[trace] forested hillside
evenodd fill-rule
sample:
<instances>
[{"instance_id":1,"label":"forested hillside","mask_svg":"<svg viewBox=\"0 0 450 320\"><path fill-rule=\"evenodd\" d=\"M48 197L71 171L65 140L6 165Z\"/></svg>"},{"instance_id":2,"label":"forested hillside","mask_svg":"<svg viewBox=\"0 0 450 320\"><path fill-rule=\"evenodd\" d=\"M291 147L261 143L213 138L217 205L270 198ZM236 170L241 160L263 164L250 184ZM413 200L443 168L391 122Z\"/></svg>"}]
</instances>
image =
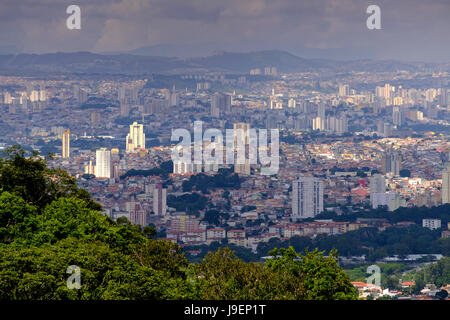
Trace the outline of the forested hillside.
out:
<instances>
[{"instance_id":1,"label":"forested hillside","mask_svg":"<svg viewBox=\"0 0 450 320\"><path fill-rule=\"evenodd\" d=\"M316 250L299 254L292 248L271 250L273 257L264 264L253 262L247 263L237 258L231 250L225 248L207 254L199 264L189 264L180 247L174 243L154 238L156 231L152 228L132 225L125 219L113 221L102 214L100 205L91 200L88 192L77 187L75 179L62 170L48 168L46 162L35 153L27 154L19 146L6 150L0 159L0 299L209 299L357 299L357 294L348 277L338 264L336 250L326 257ZM71 290L66 283L71 274L66 272L69 266L80 267L81 288Z\"/></svg>"}]
</instances>

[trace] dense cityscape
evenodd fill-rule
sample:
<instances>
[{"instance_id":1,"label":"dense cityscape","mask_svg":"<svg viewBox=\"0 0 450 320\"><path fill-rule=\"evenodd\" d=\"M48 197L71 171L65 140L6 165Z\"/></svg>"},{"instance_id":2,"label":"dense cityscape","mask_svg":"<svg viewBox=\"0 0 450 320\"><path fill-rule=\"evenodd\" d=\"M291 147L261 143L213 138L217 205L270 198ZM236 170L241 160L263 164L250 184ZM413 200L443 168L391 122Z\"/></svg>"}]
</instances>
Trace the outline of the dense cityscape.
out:
<instances>
[{"instance_id":1,"label":"dense cityscape","mask_svg":"<svg viewBox=\"0 0 450 320\"><path fill-rule=\"evenodd\" d=\"M133 224L156 227L159 236L184 246L189 256L194 257L202 252L196 247L210 245L215 242L245 247L255 254L260 243L267 243L274 238L286 240L295 236L315 238L320 235L337 235L367 227L376 227L380 232L390 227L400 228L417 223L413 221L400 221L393 223L387 219L359 217L356 221L336 221L331 218L319 218L322 213L340 215L356 212L367 212L381 208L390 212L400 208L431 207L450 203L449 80L448 72L353 72L331 75L318 72L280 73L273 65L239 74L213 72L200 74L182 74L169 77L179 87L151 87L158 75L147 77L106 76L102 79L86 76L45 79L38 77L2 76L2 120L0 125L2 148L17 144L48 157L50 166L67 170L102 206L104 214L114 219L126 218ZM278 129L280 133L279 170L276 175L261 175L261 165L216 164L172 163L172 150L178 142L170 138L176 128L192 129L195 122L201 122L204 128L233 129L241 126L248 137L250 128L265 129ZM441 230L442 239L450 236L448 221L430 217L419 222L421 227Z\"/></svg>"},{"instance_id":2,"label":"dense cityscape","mask_svg":"<svg viewBox=\"0 0 450 320\"><path fill-rule=\"evenodd\" d=\"M450 300L450 69L448 33L449 4L439 0L378 1L371 4L352 0L282 1L151 0L59 1L5 1L0 7L0 300L172 300L179 303L165 309L176 316L267 316L287 307L272 303L278 300ZM169 305L145 305L146 310L164 308Z\"/></svg>"}]
</instances>

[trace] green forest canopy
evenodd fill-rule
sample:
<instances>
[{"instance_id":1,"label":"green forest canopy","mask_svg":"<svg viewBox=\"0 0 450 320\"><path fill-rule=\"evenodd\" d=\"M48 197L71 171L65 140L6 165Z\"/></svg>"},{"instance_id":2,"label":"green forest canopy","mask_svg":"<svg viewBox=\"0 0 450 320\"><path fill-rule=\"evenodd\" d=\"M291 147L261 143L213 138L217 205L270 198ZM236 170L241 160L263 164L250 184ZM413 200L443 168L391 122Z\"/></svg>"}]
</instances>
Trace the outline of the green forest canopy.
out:
<instances>
[{"instance_id":1,"label":"green forest canopy","mask_svg":"<svg viewBox=\"0 0 450 320\"><path fill-rule=\"evenodd\" d=\"M5 150L0 160L0 299L209 299L357 299L357 292L338 263L336 250L326 257L315 249L298 255L293 248L271 250L273 258L264 263L251 262L247 263L236 257L230 249L224 248L208 253L200 263L189 264L179 246L169 241L154 238L155 230L150 227L142 228L123 219L116 222L102 214L100 205L94 202L86 191L77 187L75 179L62 170L48 168L46 162L35 153L27 154L18 146ZM67 267L75 265L81 269L81 289L71 289L67 287Z\"/></svg>"}]
</instances>

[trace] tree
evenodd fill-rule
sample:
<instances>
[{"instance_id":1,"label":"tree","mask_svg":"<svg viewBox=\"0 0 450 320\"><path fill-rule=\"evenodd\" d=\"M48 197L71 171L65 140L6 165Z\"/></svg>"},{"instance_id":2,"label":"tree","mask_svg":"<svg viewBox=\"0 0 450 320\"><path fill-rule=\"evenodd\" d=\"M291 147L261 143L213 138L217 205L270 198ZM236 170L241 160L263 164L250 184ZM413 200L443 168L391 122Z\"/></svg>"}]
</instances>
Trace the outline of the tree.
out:
<instances>
[{"instance_id":1,"label":"tree","mask_svg":"<svg viewBox=\"0 0 450 320\"><path fill-rule=\"evenodd\" d=\"M31 156L27 157L24 149L19 146L14 146L2 152L3 156L0 160L0 187L3 191L7 191L22 197L27 203L35 206L40 210L57 198L68 196L73 196L87 201L89 207L96 210L100 210L101 206L97 203L91 200L89 193L85 190L77 187L75 179L68 175L66 171L59 169L49 169L45 160L41 159L35 151L31 152Z\"/></svg>"},{"instance_id":2,"label":"tree","mask_svg":"<svg viewBox=\"0 0 450 320\"><path fill-rule=\"evenodd\" d=\"M410 170L406 169L403 169L399 171L400 176L403 177L411 177L411 174Z\"/></svg>"},{"instance_id":3,"label":"tree","mask_svg":"<svg viewBox=\"0 0 450 320\"><path fill-rule=\"evenodd\" d=\"M180 246L177 244L164 240L159 239L157 240L149 241L142 245L134 246L132 255L139 264L165 273L172 278L186 278L184 270L188 267L188 262Z\"/></svg>"},{"instance_id":4,"label":"tree","mask_svg":"<svg viewBox=\"0 0 450 320\"><path fill-rule=\"evenodd\" d=\"M388 276L384 275L386 276L382 276L381 281L381 286L384 288L388 288L392 290L398 290L399 288L399 280L397 277L393 276Z\"/></svg>"},{"instance_id":5,"label":"tree","mask_svg":"<svg viewBox=\"0 0 450 320\"><path fill-rule=\"evenodd\" d=\"M305 291L304 299L311 300L350 300L357 299L357 295L356 290L350 282L348 276L339 266L337 252L332 249L328 257L324 257L322 252L315 250L310 252L306 251L305 255L300 255L296 253L292 246L288 248L275 249L270 252L272 258L266 262L268 267L274 270L285 270L291 274L296 278L301 278Z\"/></svg>"},{"instance_id":6,"label":"tree","mask_svg":"<svg viewBox=\"0 0 450 320\"><path fill-rule=\"evenodd\" d=\"M100 206L93 201L85 190L78 188L73 177L61 170L50 169L34 152L27 158L23 149L13 148L6 153L6 158L0 158L0 299L231 299L354 299L356 295L348 279L338 265L334 250L327 258L317 251L301 256L291 249L279 249L273 258L265 264L252 262L247 263L240 259L228 248L222 248L226 243L213 243L205 249L218 251L208 253L199 264L189 264L180 246L162 239L153 239L157 231L149 226L143 227L131 224L126 218L120 218L115 221L102 214ZM171 199L174 204L193 211L206 207L206 198L195 193ZM69 266L78 266L81 273L81 289L69 290L66 281L69 276L66 272ZM256 258L249 249L235 248L247 260ZM268 242L271 246L280 242L276 239Z\"/></svg>"},{"instance_id":7,"label":"tree","mask_svg":"<svg viewBox=\"0 0 450 320\"><path fill-rule=\"evenodd\" d=\"M293 282L286 279L293 280L287 273L277 273L273 271L261 264L252 262L246 263L236 257L232 251L228 248L224 248L207 254L201 263L193 267L192 272L192 278L198 294L201 299L226 300L232 299L247 300L255 300L298 299L302 297L303 290L299 281Z\"/></svg>"},{"instance_id":8,"label":"tree","mask_svg":"<svg viewBox=\"0 0 450 320\"><path fill-rule=\"evenodd\" d=\"M0 246L0 299L28 299L39 300L62 299L171 299L194 298L193 293L186 281L168 277L162 272L140 264L121 253L114 251L106 244L99 242L89 242L71 238L60 241L55 245L46 245L39 247L20 248ZM70 274L66 274L67 268L72 265L79 267L80 271L81 288L77 290L69 290L66 284Z\"/></svg>"},{"instance_id":9,"label":"tree","mask_svg":"<svg viewBox=\"0 0 450 320\"><path fill-rule=\"evenodd\" d=\"M439 290L441 291L437 292L435 296L439 299L441 300L445 300L448 296L448 292L445 290Z\"/></svg>"}]
</instances>

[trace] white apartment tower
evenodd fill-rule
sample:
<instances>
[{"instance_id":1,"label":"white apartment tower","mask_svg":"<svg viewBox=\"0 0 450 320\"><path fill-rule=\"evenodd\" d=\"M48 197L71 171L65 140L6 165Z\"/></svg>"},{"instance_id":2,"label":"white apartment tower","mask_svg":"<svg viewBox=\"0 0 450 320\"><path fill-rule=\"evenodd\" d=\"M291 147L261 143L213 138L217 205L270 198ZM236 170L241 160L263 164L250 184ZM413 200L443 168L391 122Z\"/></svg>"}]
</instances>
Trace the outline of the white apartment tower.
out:
<instances>
[{"instance_id":1,"label":"white apartment tower","mask_svg":"<svg viewBox=\"0 0 450 320\"><path fill-rule=\"evenodd\" d=\"M377 194L385 194L386 192L386 182L384 177L380 174L374 174L370 179L370 199L373 207L376 201L375 200Z\"/></svg>"},{"instance_id":2,"label":"white apartment tower","mask_svg":"<svg viewBox=\"0 0 450 320\"><path fill-rule=\"evenodd\" d=\"M445 204L450 203L450 165L445 169L443 170L442 175L442 186L441 190L442 200L442 204Z\"/></svg>"},{"instance_id":3,"label":"white apartment tower","mask_svg":"<svg viewBox=\"0 0 450 320\"><path fill-rule=\"evenodd\" d=\"M69 158L70 156L70 130L68 129L64 131L62 135L62 158Z\"/></svg>"},{"instance_id":4,"label":"white apartment tower","mask_svg":"<svg viewBox=\"0 0 450 320\"><path fill-rule=\"evenodd\" d=\"M234 172L240 174L250 175L251 171L250 158L251 157L250 152L250 124L246 123L235 123L233 127L234 131L234 142L236 153L236 157L234 165ZM243 156L244 159L242 159L242 154Z\"/></svg>"},{"instance_id":5,"label":"white apartment tower","mask_svg":"<svg viewBox=\"0 0 450 320\"><path fill-rule=\"evenodd\" d=\"M323 211L323 183L320 179L313 177L302 176L293 182L293 186L292 190L293 194L292 207L292 216L293 220L296 220L314 217L315 216Z\"/></svg>"},{"instance_id":6,"label":"white apartment tower","mask_svg":"<svg viewBox=\"0 0 450 320\"><path fill-rule=\"evenodd\" d=\"M130 133L127 135L126 140L126 150L127 152L131 152L135 151L139 149L145 149L145 135L143 131L143 125L136 122L132 122L134 123L130 126Z\"/></svg>"},{"instance_id":7,"label":"white apartment tower","mask_svg":"<svg viewBox=\"0 0 450 320\"><path fill-rule=\"evenodd\" d=\"M110 151L105 148L101 148L96 151L96 165L95 170L97 179L98 178L111 178L111 151Z\"/></svg>"}]
</instances>

